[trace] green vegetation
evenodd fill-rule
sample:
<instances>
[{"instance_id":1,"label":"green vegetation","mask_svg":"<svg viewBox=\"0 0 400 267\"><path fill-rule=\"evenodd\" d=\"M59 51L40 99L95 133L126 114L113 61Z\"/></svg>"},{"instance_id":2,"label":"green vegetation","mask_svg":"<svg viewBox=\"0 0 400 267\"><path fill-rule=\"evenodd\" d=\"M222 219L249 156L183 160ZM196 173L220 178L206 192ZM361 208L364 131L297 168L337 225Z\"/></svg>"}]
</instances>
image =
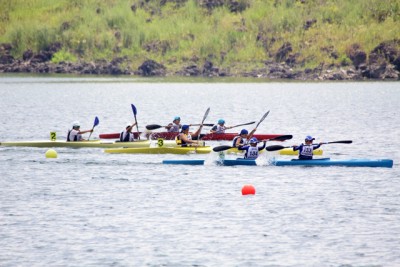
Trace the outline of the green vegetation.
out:
<instances>
[{"instance_id":1,"label":"green vegetation","mask_svg":"<svg viewBox=\"0 0 400 267\"><path fill-rule=\"evenodd\" d=\"M53 62L67 61L72 62L79 60L88 61L126 56L131 59L130 67L135 68L148 58L165 65L170 70L176 70L192 61L200 63L208 59L221 68L228 68L233 72L237 70L248 70L262 66L265 60L280 60L275 58L276 53L283 44L290 42L293 54L297 54L296 62L302 62L300 68L314 68L322 63L339 65L350 63L346 53L351 45L357 44L367 53L383 41L393 40L400 37L400 0L239 0L240 12L231 12L230 7L231 1L225 0L223 5L210 9L206 8L201 0L146 1L134 0L92 0L88 1L76 0L14 0L12 1L0 1L0 43L11 43L13 56L20 58L25 50L32 49L35 53L55 42L61 42L63 49L53 56Z\"/></svg>"}]
</instances>

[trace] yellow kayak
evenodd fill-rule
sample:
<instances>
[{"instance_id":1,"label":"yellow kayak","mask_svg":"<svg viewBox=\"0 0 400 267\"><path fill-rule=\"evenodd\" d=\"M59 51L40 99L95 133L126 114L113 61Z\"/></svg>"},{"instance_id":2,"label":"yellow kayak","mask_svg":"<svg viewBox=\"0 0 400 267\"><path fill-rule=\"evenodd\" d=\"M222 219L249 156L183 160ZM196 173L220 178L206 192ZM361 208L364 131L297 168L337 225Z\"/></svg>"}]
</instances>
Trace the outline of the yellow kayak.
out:
<instances>
[{"instance_id":1,"label":"yellow kayak","mask_svg":"<svg viewBox=\"0 0 400 267\"><path fill-rule=\"evenodd\" d=\"M204 154L209 153L213 150L210 146L190 147L169 147L163 146L165 147L158 147L136 148L125 148L105 149L104 152L107 153L118 154L122 153L143 154L186 154L190 153L197 154Z\"/></svg>"},{"instance_id":2,"label":"yellow kayak","mask_svg":"<svg viewBox=\"0 0 400 267\"><path fill-rule=\"evenodd\" d=\"M144 148L152 146L158 146L161 144L158 142L151 142L148 140L129 142L119 142L99 140L83 141L74 141L68 142L64 140L51 141L49 140L44 140L42 141L19 141L1 142L0 146L7 146L30 147L61 147L84 148L117 148L121 147L136 148ZM178 146L175 141L167 140L162 140L162 146L174 147Z\"/></svg>"},{"instance_id":3,"label":"yellow kayak","mask_svg":"<svg viewBox=\"0 0 400 267\"><path fill-rule=\"evenodd\" d=\"M298 155L299 153L299 151L293 151L293 149L291 148L287 148L279 150L279 154L282 155ZM321 149L316 149L314 150L313 151L313 155L321 155L323 154L323 150Z\"/></svg>"}]
</instances>

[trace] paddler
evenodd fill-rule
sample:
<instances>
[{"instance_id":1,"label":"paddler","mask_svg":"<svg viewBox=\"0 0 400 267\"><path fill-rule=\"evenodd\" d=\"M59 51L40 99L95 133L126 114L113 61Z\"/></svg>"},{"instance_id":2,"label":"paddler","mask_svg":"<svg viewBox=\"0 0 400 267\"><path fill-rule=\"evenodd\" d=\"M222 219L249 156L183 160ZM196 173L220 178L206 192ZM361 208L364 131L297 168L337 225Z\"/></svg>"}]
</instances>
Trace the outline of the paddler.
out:
<instances>
[{"instance_id":1,"label":"paddler","mask_svg":"<svg viewBox=\"0 0 400 267\"><path fill-rule=\"evenodd\" d=\"M189 125L183 125L181 131L177 137L175 138L177 144L183 146L181 147L192 146L198 146L200 145L198 141L192 140L192 138L198 137L200 133L203 126L202 124L201 124L197 131L193 133L190 133L189 130Z\"/></svg>"},{"instance_id":2,"label":"paddler","mask_svg":"<svg viewBox=\"0 0 400 267\"><path fill-rule=\"evenodd\" d=\"M133 127L138 123L135 122L133 123L127 123L126 127L124 131L120 133L120 142L133 142L134 140L134 134L132 132Z\"/></svg>"},{"instance_id":3,"label":"paddler","mask_svg":"<svg viewBox=\"0 0 400 267\"><path fill-rule=\"evenodd\" d=\"M93 132L93 129L82 131L80 129L80 123L77 121L76 120L73 124L72 129L68 131L67 137L67 141L82 141L86 140L82 138L82 134L86 133Z\"/></svg>"},{"instance_id":4,"label":"paddler","mask_svg":"<svg viewBox=\"0 0 400 267\"><path fill-rule=\"evenodd\" d=\"M182 126L180 123L181 118L178 116L174 117L174 118L173 122L168 124L169 125L165 127L168 131L169 132L179 132Z\"/></svg>"},{"instance_id":5,"label":"paddler","mask_svg":"<svg viewBox=\"0 0 400 267\"><path fill-rule=\"evenodd\" d=\"M308 135L305 139L305 145L303 142L302 144L298 146L294 145L293 147L293 151L295 151L299 150L299 155L298 159L303 160L309 160L313 159L313 150L317 149L324 143L314 144L313 145L313 140L316 140L313 137Z\"/></svg>"},{"instance_id":6,"label":"paddler","mask_svg":"<svg viewBox=\"0 0 400 267\"><path fill-rule=\"evenodd\" d=\"M246 159L257 159L259 154L259 151L263 150L266 146L266 144L267 140L263 140L263 145L259 147L258 148L257 144L259 141L254 137L250 139L249 144L249 145L240 146L239 145L238 150L244 150L246 151L244 157Z\"/></svg>"},{"instance_id":7,"label":"paddler","mask_svg":"<svg viewBox=\"0 0 400 267\"><path fill-rule=\"evenodd\" d=\"M216 125L215 125L210 129L210 133L215 133L220 134L225 133L226 128L227 129L231 129L233 127L229 127L225 126L225 120L223 119L219 119Z\"/></svg>"},{"instance_id":8,"label":"paddler","mask_svg":"<svg viewBox=\"0 0 400 267\"><path fill-rule=\"evenodd\" d=\"M254 133L257 129L258 128L254 128L250 133L246 129L242 129L238 135L239 136L234 137L232 146L234 147L238 147L241 146L246 145L248 140L249 140L253 137Z\"/></svg>"}]
</instances>

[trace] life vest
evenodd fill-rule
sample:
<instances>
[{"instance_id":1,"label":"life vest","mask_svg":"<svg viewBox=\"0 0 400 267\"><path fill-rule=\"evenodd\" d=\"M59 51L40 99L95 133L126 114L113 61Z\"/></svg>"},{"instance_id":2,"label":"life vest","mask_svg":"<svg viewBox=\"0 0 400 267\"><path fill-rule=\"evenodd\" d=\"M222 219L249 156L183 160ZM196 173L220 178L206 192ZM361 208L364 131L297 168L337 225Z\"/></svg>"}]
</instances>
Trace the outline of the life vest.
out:
<instances>
[{"instance_id":1,"label":"life vest","mask_svg":"<svg viewBox=\"0 0 400 267\"><path fill-rule=\"evenodd\" d=\"M181 139L181 134L185 135L188 140L191 140L192 139L190 134L186 135L182 133L178 134L175 138L175 140L177 145L186 146L188 145L185 141Z\"/></svg>"},{"instance_id":2,"label":"life vest","mask_svg":"<svg viewBox=\"0 0 400 267\"><path fill-rule=\"evenodd\" d=\"M246 151L244 158L249 159L257 159L259 154L259 150L257 146L253 147L254 146L249 146L247 150Z\"/></svg>"},{"instance_id":3,"label":"life vest","mask_svg":"<svg viewBox=\"0 0 400 267\"><path fill-rule=\"evenodd\" d=\"M79 132L73 129L72 129L68 131L67 137L67 141L77 141L81 140L81 135L77 133ZM73 133L73 137L72 139L74 140L71 140L71 133Z\"/></svg>"},{"instance_id":4,"label":"life vest","mask_svg":"<svg viewBox=\"0 0 400 267\"><path fill-rule=\"evenodd\" d=\"M180 126L181 125L177 124L173 123L171 127L172 128L169 128L168 132L179 132Z\"/></svg>"},{"instance_id":5,"label":"life vest","mask_svg":"<svg viewBox=\"0 0 400 267\"><path fill-rule=\"evenodd\" d=\"M236 143L237 139L241 137L239 134L238 136L234 137L232 145L234 148L236 145ZM247 139L245 138L241 138L240 145L243 145L247 143Z\"/></svg>"},{"instance_id":6,"label":"life vest","mask_svg":"<svg viewBox=\"0 0 400 267\"><path fill-rule=\"evenodd\" d=\"M299 148L299 159L312 159L313 157L313 153L314 147L313 145L309 145L302 144Z\"/></svg>"},{"instance_id":7,"label":"life vest","mask_svg":"<svg viewBox=\"0 0 400 267\"><path fill-rule=\"evenodd\" d=\"M120 142L130 142L131 140L131 134L126 131L122 132L120 134Z\"/></svg>"},{"instance_id":8,"label":"life vest","mask_svg":"<svg viewBox=\"0 0 400 267\"><path fill-rule=\"evenodd\" d=\"M216 126L215 124L212 128L213 131L215 131L215 133L225 133L226 127L224 126L222 126L218 124Z\"/></svg>"}]
</instances>

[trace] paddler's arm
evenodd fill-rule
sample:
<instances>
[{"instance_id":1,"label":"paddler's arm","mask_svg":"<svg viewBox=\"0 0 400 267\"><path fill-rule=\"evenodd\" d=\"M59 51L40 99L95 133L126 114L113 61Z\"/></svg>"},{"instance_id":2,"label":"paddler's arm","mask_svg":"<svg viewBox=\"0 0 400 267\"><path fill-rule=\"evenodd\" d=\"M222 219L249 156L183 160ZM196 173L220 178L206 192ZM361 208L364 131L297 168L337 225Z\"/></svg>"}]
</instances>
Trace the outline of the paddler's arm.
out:
<instances>
[{"instance_id":1,"label":"paddler's arm","mask_svg":"<svg viewBox=\"0 0 400 267\"><path fill-rule=\"evenodd\" d=\"M250 140L253 136L255 132L257 129L258 128L254 128L249 134L248 133L247 140Z\"/></svg>"},{"instance_id":2,"label":"paddler's arm","mask_svg":"<svg viewBox=\"0 0 400 267\"><path fill-rule=\"evenodd\" d=\"M132 123L132 125L125 130L129 131L138 123L134 122L136 123Z\"/></svg>"},{"instance_id":3,"label":"paddler's arm","mask_svg":"<svg viewBox=\"0 0 400 267\"><path fill-rule=\"evenodd\" d=\"M91 129L89 130L79 131L78 134L82 134L86 133L93 132L93 129Z\"/></svg>"},{"instance_id":4,"label":"paddler's arm","mask_svg":"<svg viewBox=\"0 0 400 267\"><path fill-rule=\"evenodd\" d=\"M197 137L200 133L203 126L202 123L197 130L195 131L197 132L192 133L191 136L193 137Z\"/></svg>"},{"instance_id":5,"label":"paddler's arm","mask_svg":"<svg viewBox=\"0 0 400 267\"><path fill-rule=\"evenodd\" d=\"M317 149L323 144L321 141L321 143L314 145L313 144L313 149Z\"/></svg>"},{"instance_id":6,"label":"paddler's arm","mask_svg":"<svg viewBox=\"0 0 400 267\"><path fill-rule=\"evenodd\" d=\"M263 150L266 146L267 140L262 140L263 144L260 148L259 146L258 149L259 151Z\"/></svg>"}]
</instances>

